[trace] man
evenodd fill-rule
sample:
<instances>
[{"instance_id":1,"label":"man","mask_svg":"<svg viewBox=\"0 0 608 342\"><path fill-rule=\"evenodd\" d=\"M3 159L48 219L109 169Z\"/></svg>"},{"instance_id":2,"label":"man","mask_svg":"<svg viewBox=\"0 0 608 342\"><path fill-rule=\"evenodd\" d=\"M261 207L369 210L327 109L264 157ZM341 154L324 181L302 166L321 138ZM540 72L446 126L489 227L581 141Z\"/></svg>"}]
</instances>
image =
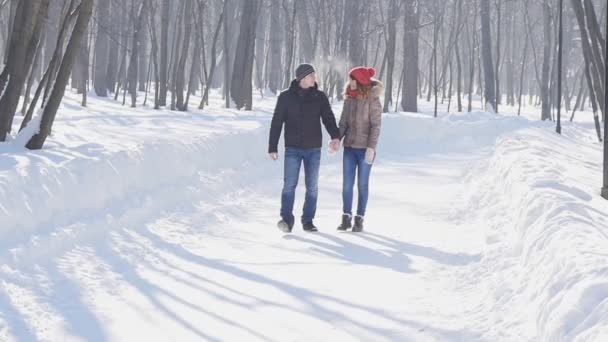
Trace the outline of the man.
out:
<instances>
[{"instance_id":1,"label":"man","mask_svg":"<svg viewBox=\"0 0 608 342\"><path fill-rule=\"evenodd\" d=\"M272 160L278 160L278 143L283 125L285 125L284 139L285 143L284 182L282 193L280 214L281 218L277 225L282 231L290 233L294 225L293 206L301 165L304 165L306 191L304 206L301 220L304 231L311 232L319 231L313 222L316 211L316 206L318 194L318 180L322 141L321 121L331 137L330 150L335 153L340 147L339 130L327 96L318 89L314 67L309 64L300 64L296 70L296 79L292 81L290 87L279 95L271 124L268 151Z\"/></svg>"}]
</instances>

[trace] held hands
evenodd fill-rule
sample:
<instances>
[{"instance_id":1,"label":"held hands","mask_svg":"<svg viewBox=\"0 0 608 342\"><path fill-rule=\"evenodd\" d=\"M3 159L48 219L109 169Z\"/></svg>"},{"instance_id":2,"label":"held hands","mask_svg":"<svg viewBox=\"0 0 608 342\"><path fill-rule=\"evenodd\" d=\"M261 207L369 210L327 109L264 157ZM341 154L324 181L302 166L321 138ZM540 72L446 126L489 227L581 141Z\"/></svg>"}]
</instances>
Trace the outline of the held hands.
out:
<instances>
[{"instance_id":1,"label":"held hands","mask_svg":"<svg viewBox=\"0 0 608 342\"><path fill-rule=\"evenodd\" d=\"M331 155L335 155L339 149L340 147L340 140L338 139L334 139L330 141L328 150L328 154Z\"/></svg>"},{"instance_id":2,"label":"held hands","mask_svg":"<svg viewBox=\"0 0 608 342\"><path fill-rule=\"evenodd\" d=\"M366 150L365 157L365 161L366 163L371 165L373 162L375 158L375 150L371 148L368 147Z\"/></svg>"}]
</instances>

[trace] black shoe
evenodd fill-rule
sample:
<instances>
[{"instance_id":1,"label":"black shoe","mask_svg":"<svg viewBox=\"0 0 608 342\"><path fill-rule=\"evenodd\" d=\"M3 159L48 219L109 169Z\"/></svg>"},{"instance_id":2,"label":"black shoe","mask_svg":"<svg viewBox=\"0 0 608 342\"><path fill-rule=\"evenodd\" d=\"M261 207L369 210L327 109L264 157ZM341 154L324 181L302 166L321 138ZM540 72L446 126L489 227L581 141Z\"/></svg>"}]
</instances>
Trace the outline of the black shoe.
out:
<instances>
[{"instance_id":1,"label":"black shoe","mask_svg":"<svg viewBox=\"0 0 608 342\"><path fill-rule=\"evenodd\" d=\"M352 215L348 214L343 214L342 217L342 221L341 225L336 228L340 231L345 231L350 228L352 227Z\"/></svg>"},{"instance_id":2,"label":"black shoe","mask_svg":"<svg viewBox=\"0 0 608 342\"><path fill-rule=\"evenodd\" d=\"M282 231L286 233L290 233L292 231L293 225L294 224L290 224L284 220L280 220L277 224L277 227Z\"/></svg>"},{"instance_id":3,"label":"black shoe","mask_svg":"<svg viewBox=\"0 0 608 342\"><path fill-rule=\"evenodd\" d=\"M363 224L364 220L363 216L356 215L354 219L354 225L352 229L352 232L362 232L363 230Z\"/></svg>"},{"instance_id":4,"label":"black shoe","mask_svg":"<svg viewBox=\"0 0 608 342\"><path fill-rule=\"evenodd\" d=\"M304 223L303 226L303 230L309 232L317 232L318 230L316 226L311 222L309 223Z\"/></svg>"}]
</instances>

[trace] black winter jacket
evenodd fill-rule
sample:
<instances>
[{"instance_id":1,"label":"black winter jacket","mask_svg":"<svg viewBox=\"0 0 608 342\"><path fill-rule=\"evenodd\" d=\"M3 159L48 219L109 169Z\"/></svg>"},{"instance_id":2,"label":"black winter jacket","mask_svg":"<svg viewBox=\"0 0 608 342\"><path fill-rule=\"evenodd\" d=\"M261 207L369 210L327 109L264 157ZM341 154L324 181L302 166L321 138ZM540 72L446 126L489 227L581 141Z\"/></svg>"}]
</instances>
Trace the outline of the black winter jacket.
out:
<instances>
[{"instance_id":1,"label":"black winter jacket","mask_svg":"<svg viewBox=\"0 0 608 342\"><path fill-rule=\"evenodd\" d=\"M339 130L337 126L335 117L325 93L319 90L317 84L312 88L308 89L301 89L298 83L295 79L290 85L289 89L285 90L279 95L271 123L268 153L278 152L278 144L283 124L285 124L285 147L312 148L321 148L322 142L321 120L332 139L339 139Z\"/></svg>"}]
</instances>

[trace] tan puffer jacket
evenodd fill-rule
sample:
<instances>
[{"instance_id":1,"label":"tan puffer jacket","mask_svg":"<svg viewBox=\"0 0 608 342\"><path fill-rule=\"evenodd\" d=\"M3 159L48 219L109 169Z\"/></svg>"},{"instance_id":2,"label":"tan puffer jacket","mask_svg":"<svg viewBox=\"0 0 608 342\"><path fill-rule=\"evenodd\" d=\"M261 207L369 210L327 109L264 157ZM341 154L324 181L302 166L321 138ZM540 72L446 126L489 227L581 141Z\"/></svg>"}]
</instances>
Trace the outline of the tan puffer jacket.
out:
<instances>
[{"instance_id":1,"label":"tan puffer jacket","mask_svg":"<svg viewBox=\"0 0 608 342\"><path fill-rule=\"evenodd\" d=\"M379 138L381 127L381 121L382 105L379 99L384 90L383 84L378 80L372 78L371 83L372 86L367 98L361 99L356 99L347 97L344 102L341 117L339 122L340 138L344 138L343 145L347 147L356 148L371 148L375 150Z\"/></svg>"}]
</instances>

